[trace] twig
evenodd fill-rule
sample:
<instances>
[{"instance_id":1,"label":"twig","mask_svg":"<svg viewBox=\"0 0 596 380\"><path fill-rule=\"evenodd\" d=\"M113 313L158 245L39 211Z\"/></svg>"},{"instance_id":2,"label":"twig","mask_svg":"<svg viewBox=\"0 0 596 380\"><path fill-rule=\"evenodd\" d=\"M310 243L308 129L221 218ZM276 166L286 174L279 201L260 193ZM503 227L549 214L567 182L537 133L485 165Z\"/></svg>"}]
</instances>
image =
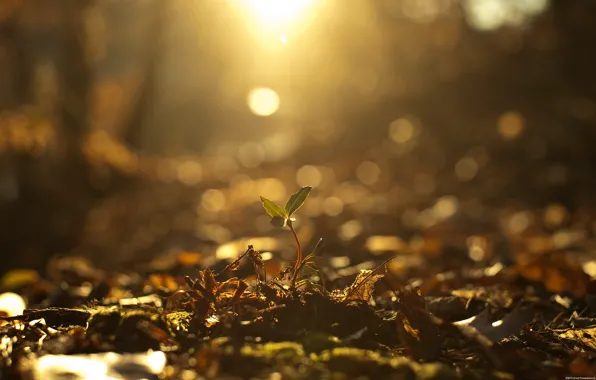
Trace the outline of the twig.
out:
<instances>
[{"instance_id":1,"label":"twig","mask_svg":"<svg viewBox=\"0 0 596 380\"><path fill-rule=\"evenodd\" d=\"M266 308L257 310L257 311L254 312L258 314L263 314L267 312L279 309L285 308L286 306L286 304L278 304L280 305L276 305Z\"/></svg>"},{"instance_id":2,"label":"twig","mask_svg":"<svg viewBox=\"0 0 596 380\"><path fill-rule=\"evenodd\" d=\"M243 254L236 258L233 262L229 264L221 271L214 276L218 277L224 273L230 271L234 266L238 265L238 262L248 254L255 249L250 244L247 249Z\"/></svg>"},{"instance_id":3,"label":"twig","mask_svg":"<svg viewBox=\"0 0 596 380\"><path fill-rule=\"evenodd\" d=\"M545 329L549 329L550 326L555 324L556 320L557 322L558 320L564 313L564 311L563 311L559 313L549 324L545 326Z\"/></svg>"}]
</instances>

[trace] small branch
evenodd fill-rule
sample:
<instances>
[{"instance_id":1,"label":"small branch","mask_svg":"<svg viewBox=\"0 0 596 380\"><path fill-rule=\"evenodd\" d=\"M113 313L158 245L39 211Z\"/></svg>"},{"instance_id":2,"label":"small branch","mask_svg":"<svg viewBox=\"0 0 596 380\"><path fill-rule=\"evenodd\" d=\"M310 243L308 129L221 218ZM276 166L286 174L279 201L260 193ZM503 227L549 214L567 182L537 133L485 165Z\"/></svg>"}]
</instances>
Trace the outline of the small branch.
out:
<instances>
[{"instance_id":1,"label":"small branch","mask_svg":"<svg viewBox=\"0 0 596 380\"><path fill-rule=\"evenodd\" d=\"M247 249L243 254L236 258L233 262L229 264L221 271L214 276L218 277L224 273L229 271L236 266L237 266L239 261L252 251L254 250L253 246L249 245Z\"/></svg>"}]
</instances>

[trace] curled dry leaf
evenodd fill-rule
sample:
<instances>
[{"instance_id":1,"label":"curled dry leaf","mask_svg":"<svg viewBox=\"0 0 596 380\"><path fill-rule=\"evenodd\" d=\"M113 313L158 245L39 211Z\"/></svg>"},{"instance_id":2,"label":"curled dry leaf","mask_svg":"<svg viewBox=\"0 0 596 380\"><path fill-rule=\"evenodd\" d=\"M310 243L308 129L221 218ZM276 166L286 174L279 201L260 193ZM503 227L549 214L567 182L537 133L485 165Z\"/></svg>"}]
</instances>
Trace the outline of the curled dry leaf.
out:
<instances>
[{"instance_id":1,"label":"curled dry leaf","mask_svg":"<svg viewBox=\"0 0 596 380\"><path fill-rule=\"evenodd\" d=\"M237 287L233 295L231 302L231 304L233 304L237 303L240 299L245 290L248 288L248 284L246 284L246 282L239 280L238 283Z\"/></svg>"},{"instance_id":2,"label":"curled dry leaf","mask_svg":"<svg viewBox=\"0 0 596 380\"><path fill-rule=\"evenodd\" d=\"M369 302L372 296L375 286L376 282L384 276L383 274L373 274L373 270L361 270L360 272L354 281L353 284L344 290L344 301L359 300Z\"/></svg>"}]
</instances>

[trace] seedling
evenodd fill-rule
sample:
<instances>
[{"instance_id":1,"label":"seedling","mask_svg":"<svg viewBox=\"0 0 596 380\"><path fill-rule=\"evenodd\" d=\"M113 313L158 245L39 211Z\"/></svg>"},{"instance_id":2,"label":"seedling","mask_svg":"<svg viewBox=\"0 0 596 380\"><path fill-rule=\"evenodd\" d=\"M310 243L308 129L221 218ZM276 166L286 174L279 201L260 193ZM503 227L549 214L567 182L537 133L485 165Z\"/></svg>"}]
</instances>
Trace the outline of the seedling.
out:
<instances>
[{"instance_id":1,"label":"seedling","mask_svg":"<svg viewBox=\"0 0 596 380\"><path fill-rule=\"evenodd\" d=\"M265 210L271 218L271 223L277 227L289 227L295 239L297 250L297 259L290 282L290 291L295 290L297 276L300 271L305 265L309 265L320 247L320 239L312 253L303 258L303 250L293 224L296 219L291 216L304 204L310 193L312 186L303 187L290 197L283 209L272 201L262 196L260 197L263 206Z\"/></svg>"}]
</instances>

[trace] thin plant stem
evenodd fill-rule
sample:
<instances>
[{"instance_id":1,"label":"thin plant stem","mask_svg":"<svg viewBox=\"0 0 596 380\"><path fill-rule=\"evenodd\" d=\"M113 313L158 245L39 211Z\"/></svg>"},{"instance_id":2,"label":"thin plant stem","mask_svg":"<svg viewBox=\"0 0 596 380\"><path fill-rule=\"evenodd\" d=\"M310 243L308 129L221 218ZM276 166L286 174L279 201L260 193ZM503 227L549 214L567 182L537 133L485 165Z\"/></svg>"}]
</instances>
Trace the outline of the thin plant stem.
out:
<instances>
[{"instance_id":1,"label":"thin plant stem","mask_svg":"<svg viewBox=\"0 0 596 380\"><path fill-rule=\"evenodd\" d=\"M302 263L302 248L299 240L294 228L291 220L289 220L288 225L292 232L294 236L297 246L297 259L292 277L290 283L290 290L293 290L295 287L295 282Z\"/></svg>"}]
</instances>

